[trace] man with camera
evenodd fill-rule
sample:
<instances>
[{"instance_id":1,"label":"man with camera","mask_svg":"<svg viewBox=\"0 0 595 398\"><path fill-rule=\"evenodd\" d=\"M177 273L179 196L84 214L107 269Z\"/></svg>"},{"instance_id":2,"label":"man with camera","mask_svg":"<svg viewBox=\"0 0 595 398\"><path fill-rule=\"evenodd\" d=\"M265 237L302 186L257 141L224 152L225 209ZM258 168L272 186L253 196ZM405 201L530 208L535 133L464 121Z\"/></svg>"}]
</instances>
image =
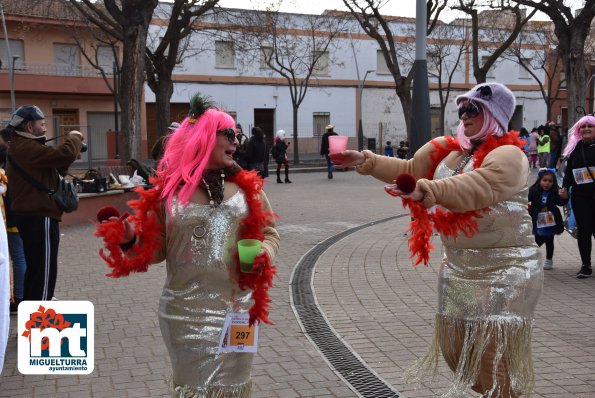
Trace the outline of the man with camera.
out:
<instances>
[{"instance_id":1,"label":"man with camera","mask_svg":"<svg viewBox=\"0 0 595 398\"><path fill-rule=\"evenodd\" d=\"M54 147L46 145L46 134L45 115L36 105L23 105L14 112L7 128L9 132L9 141L7 171L11 191L12 209L16 216L17 227L22 238L27 266L24 288L24 300L52 300L57 276L58 247L60 238L59 225L63 212L49 192L57 189L61 176L66 175L69 167L77 158L83 147L83 135L77 131L70 131L65 137L62 143Z\"/></svg>"}]
</instances>

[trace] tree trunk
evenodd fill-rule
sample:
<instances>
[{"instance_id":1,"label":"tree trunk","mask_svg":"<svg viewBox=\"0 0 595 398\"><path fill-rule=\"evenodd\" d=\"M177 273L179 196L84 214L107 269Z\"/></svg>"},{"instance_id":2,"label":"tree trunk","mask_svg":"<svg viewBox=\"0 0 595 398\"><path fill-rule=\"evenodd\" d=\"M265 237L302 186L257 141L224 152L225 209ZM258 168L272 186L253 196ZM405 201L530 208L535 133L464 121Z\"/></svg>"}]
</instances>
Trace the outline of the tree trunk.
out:
<instances>
[{"instance_id":1,"label":"tree trunk","mask_svg":"<svg viewBox=\"0 0 595 398\"><path fill-rule=\"evenodd\" d=\"M585 86L586 82L585 73L584 52L577 49L584 48L584 42L578 34L570 34L568 38L569 42L567 47L568 51L563 55L564 62L566 67L568 104L568 127L570 128L583 114L576 109L582 106L586 113L586 103Z\"/></svg>"},{"instance_id":2,"label":"tree trunk","mask_svg":"<svg viewBox=\"0 0 595 398\"><path fill-rule=\"evenodd\" d=\"M120 95L122 107L121 113L122 127L122 147L121 156L124 163L132 158L141 159L141 139L140 135L141 115L141 107L143 91L144 75L144 59L145 45L147 37L147 31L140 25L135 25L127 28L126 33L127 39L123 43L123 53L128 55L123 57L120 78Z\"/></svg>"},{"instance_id":3,"label":"tree trunk","mask_svg":"<svg viewBox=\"0 0 595 398\"><path fill-rule=\"evenodd\" d=\"M170 102L173 91L173 82L169 73L161 73L159 76L158 84L154 91L156 100L155 104L156 108L156 119L157 137L165 136L168 132L168 128L171 122L171 113Z\"/></svg>"},{"instance_id":4,"label":"tree trunk","mask_svg":"<svg viewBox=\"0 0 595 398\"><path fill-rule=\"evenodd\" d=\"M401 102L403 112L405 121L408 140L410 145L415 140L412 140L412 136L415 132L411 132L411 122L412 104L411 89L410 84L406 84L408 85L404 85L403 89L397 91L397 95ZM412 154L415 152L409 152Z\"/></svg>"},{"instance_id":5,"label":"tree trunk","mask_svg":"<svg viewBox=\"0 0 595 398\"><path fill-rule=\"evenodd\" d=\"M295 104L293 104L293 153L294 165L296 165L300 163L299 157L298 134L298 114L299 106Z\"/></svg>"}]
</instances>

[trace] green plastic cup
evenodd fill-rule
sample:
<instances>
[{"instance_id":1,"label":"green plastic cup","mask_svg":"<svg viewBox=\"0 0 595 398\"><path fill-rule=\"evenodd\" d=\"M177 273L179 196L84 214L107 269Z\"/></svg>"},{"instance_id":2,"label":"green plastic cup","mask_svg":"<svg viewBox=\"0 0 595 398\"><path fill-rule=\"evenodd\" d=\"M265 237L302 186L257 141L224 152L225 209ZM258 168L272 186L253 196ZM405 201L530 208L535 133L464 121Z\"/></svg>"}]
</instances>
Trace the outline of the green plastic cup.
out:
<instances>
[{"instance_id":1,"label":"green plastic cup","mask_svg":"<svg viewBox=\"0 0 595 398\"><path fill-rule=\"evenodd\" d=\"M254 260L261 248L262 244L261 240L253 239L243 239L238 241L238 248L240 263L240 267L242 272L246 273L250 273L254 272L253 267Z\"/></svg>"}]
</instances>

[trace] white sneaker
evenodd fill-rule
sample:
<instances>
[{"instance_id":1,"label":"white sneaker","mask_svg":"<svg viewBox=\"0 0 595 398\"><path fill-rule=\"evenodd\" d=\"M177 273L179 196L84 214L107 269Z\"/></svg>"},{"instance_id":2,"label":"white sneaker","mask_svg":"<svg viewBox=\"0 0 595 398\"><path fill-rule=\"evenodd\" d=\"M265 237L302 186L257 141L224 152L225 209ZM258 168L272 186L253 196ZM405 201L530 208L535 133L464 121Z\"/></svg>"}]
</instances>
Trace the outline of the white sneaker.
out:
<instances>
[{"instance_id":1,"label":"white sneaker","mask_svg":"<svg viewBox=\"0 0 595 398\"><path fill-rule=\"evenodd\" d=\"M551 260L545 259L543 265L543 269L545 270L549 270L553 268L553 260Z\"/></svg>"}]
</instances>

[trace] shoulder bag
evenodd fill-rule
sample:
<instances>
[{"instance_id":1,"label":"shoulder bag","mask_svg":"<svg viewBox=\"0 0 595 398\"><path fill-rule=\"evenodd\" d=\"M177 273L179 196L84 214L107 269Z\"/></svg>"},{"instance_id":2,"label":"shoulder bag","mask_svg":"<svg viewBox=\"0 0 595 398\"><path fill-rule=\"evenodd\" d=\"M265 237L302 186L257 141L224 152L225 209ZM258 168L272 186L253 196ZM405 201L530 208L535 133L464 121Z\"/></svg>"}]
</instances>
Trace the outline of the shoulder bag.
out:
<instances>
[{"instance_id":1,"label":"shoulder bag","mask_svg":"<svg viewBox=\"0 0 595 398\"><path fill-rule=\"evenodd\" d=\"M52 190L46 187L22 169L11 157L7 155L8 159L22 177L37 189L48 194L56 203L60 209L67 213L77 210L79 201L77 188L75 184L66 180L58 174L60 180L56 189Z\"/></svg>"}]
</instances>

